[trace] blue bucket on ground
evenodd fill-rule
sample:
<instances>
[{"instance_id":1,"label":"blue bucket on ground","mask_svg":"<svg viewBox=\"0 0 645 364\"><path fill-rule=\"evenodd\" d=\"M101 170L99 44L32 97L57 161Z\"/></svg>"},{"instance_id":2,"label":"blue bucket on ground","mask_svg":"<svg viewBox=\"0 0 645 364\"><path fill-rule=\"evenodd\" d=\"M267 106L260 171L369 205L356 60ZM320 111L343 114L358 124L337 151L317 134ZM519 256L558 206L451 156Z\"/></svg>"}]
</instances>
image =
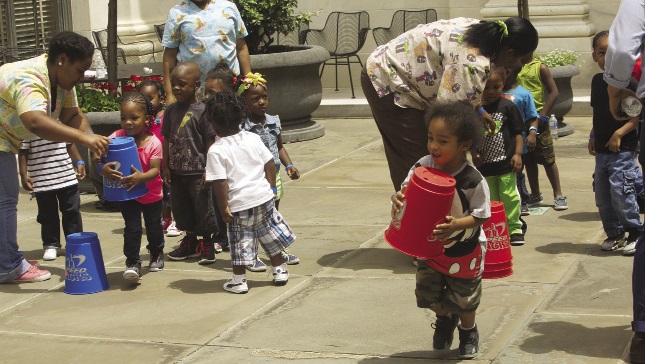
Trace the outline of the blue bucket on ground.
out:
<instances>
[{"instance_id":1,"label":"blue bucket on ground","mask_svg":"<svg viewBox=\"0 0 645 364\"><path fill-rule=\"evenodd\" d=\"M97 293L108 289L109 287L100 244L97 234L92 232L82 232L68 235L66 239L65 280L65 293L79 295Z\"/></svg>"},{"instance_id":2,"label":"blue bucket on ground","mask_svg":"<svg viewBox=\"0 0 645 364\"><path fill-rule=\"evenodd\" d=\"M133 137L116 137L110 139L110 143L108 147L108 152L104 162L117 162L116 169L122 173L124 178L132 174L131 165L141 171L142 167L138 154L137 147ZM103 199L110 201L125 201L135 199L143 196L149 191L143 182L129 191L118 183L103 177L103 186L104 190Z\"/></svg>"}]
</instances>

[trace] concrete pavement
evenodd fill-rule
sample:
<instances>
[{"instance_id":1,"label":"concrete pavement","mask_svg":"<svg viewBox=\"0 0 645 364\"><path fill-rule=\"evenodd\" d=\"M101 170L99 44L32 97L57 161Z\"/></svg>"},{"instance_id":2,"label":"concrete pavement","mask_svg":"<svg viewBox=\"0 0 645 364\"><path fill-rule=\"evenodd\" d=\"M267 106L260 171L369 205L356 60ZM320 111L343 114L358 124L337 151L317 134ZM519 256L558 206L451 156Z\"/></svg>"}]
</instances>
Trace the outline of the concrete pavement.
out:
<instances>
[{"instance_id":1,"label":"concrete pavement","mask_svg":"<svg viewBox=\"0 0 645 364\"><path fill-rule=\"evenodd\" d=\"M431 351L433 313L416 308L414 293L415 277L411 259L389 247L382 235L389 222L389 196L392 192L380 137L372 119L325 119L326 136L315 140L285 145L303 177L286 183L281 211L298 237L291 251L300 257L302 263L290 267L290 283L277 288L266 273L248 273L250 292L244 296L224 292L222 286L231 271L229 253L219 254L217 264L199 267L195 260L167 261L165 271L145 274L138 285L123 281L122 230L124 225L120 214L94 210L95 195L81 195L85 230L99 233L111 289L97 294L78 296L64 294L64 258L40 264L54 274L51 280L34 284L0 285L0 362L11 363L37 359L55 363L87 362L118 363L141 362L166 363L412 363L457 361L457 339L451 351L439 353ZM624 257L618 252L601 252L599 245L604 237L591 188L594 159L586 153L587 138L591 117L568 117L566 121L575 124L575 133L555 142L563 190L569 199L569 210L559 212L549 209L541 215L528 216L527 245L513 248L514 274L504 279L486 280L477 320L480 332L480 356L472 363L619 363L627 357L631 316L631 257ZM19 205L19 243L28 259L42 259L36 203L21 193ZM540 174L543 195L550 196L551 190L542 168ZM166 238L167 252L180 238Z\"/></svg>"}]
</instances>

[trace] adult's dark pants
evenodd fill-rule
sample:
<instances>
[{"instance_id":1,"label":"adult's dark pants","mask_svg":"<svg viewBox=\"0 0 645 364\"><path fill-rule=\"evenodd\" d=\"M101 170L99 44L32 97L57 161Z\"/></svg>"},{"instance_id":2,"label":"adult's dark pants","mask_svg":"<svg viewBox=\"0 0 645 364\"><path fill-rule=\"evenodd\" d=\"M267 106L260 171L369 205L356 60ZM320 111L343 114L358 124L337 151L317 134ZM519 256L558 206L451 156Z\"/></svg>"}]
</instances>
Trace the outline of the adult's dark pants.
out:
<instances>
[{"instance_id":1,"label":"adult's dark pants","mask_svg":"<svg viewBox=\"0 0 645 364\"><path fill-rule=\"evenodd\" d=\"M403 108L394 104L394 93L379 97L366 72L364 67L361 73L361 85L365 96L370 106L373 116L382 138L391 178L395 191L400 190L401 184L405 179L411 167L422 157L428 154L427 145L427 131L424 118L424 111L412 108Z\"/></svg>"},{"instance_id":2,"label":"adult's dark pants","mask_svg":"<svg viewBox=\"0 0 645 364\"><path fill-rule=\"evenodd\" d=\"M632 323L632 331L645 334L645 235L642 234L639 238L637 242L633 263L632 285L633 297L633 313L634 317ZM641 166L645 167L645 130L640 130L640 146L639 161Z\"/></svg>"}]
</instances>

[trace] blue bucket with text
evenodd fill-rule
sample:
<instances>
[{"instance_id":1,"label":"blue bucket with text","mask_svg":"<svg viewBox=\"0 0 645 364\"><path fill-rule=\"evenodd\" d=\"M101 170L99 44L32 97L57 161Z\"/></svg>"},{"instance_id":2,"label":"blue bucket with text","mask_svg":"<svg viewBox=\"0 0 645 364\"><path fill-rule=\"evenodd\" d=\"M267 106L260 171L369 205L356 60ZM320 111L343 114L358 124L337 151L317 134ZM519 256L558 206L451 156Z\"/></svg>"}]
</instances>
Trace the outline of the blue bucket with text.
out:
<instances>
[{"instance_id":1,"label":"blue bucket with text","mask_svg":"<svg viewBox=\"0 0 645 364\"><path fill-rule=\"evenodd\" d=\"M131 165L142 171L141 163L139 158L136 144L133 137L116 137L110 139L110 143L108 147L108 152L104 162L117 162L115 169L121 172L124 178L132 174ZM132 200L143 196L149 191L143 182L129 191L118 182L114 182L103 176L103 187L104 191L103 198L109 201L123 201Z\"/></svg>"},{"instance_id":2,"label":"blue bucket with text","mask_svg":"<svg viewBox=\"0 0 645 364\"><path fill-rule=\"evenodd\" d=\"M108 289L109 287L100 244L97 234L92 232L82 232L68 235L66 239L65 282L64 293L79 295L97 293Z\"/></svg>"}]
</instances>

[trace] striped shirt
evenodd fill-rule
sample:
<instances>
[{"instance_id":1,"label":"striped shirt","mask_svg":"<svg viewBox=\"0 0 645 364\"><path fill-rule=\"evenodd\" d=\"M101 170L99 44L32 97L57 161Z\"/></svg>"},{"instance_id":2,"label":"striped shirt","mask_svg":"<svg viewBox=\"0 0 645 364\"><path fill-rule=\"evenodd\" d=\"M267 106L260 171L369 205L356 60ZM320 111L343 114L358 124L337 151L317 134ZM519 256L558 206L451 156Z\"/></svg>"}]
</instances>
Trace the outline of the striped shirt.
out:
<instances>
[{"instance_id":1,"label":"striped shirt","mask_svg":"<svg viewBox=\"0 0 645 364\"><path fill-rule=\"evenodd\" d=\"M78 183L76 174L73 168L72 162L67 150L67 145L63 142L56 142L48 141L40 138L36 138L31 140L22 142L21 149L29 151L27 158L27 170L32 182L35 193L61 189Z\"/></svg>"}]
</instances>

